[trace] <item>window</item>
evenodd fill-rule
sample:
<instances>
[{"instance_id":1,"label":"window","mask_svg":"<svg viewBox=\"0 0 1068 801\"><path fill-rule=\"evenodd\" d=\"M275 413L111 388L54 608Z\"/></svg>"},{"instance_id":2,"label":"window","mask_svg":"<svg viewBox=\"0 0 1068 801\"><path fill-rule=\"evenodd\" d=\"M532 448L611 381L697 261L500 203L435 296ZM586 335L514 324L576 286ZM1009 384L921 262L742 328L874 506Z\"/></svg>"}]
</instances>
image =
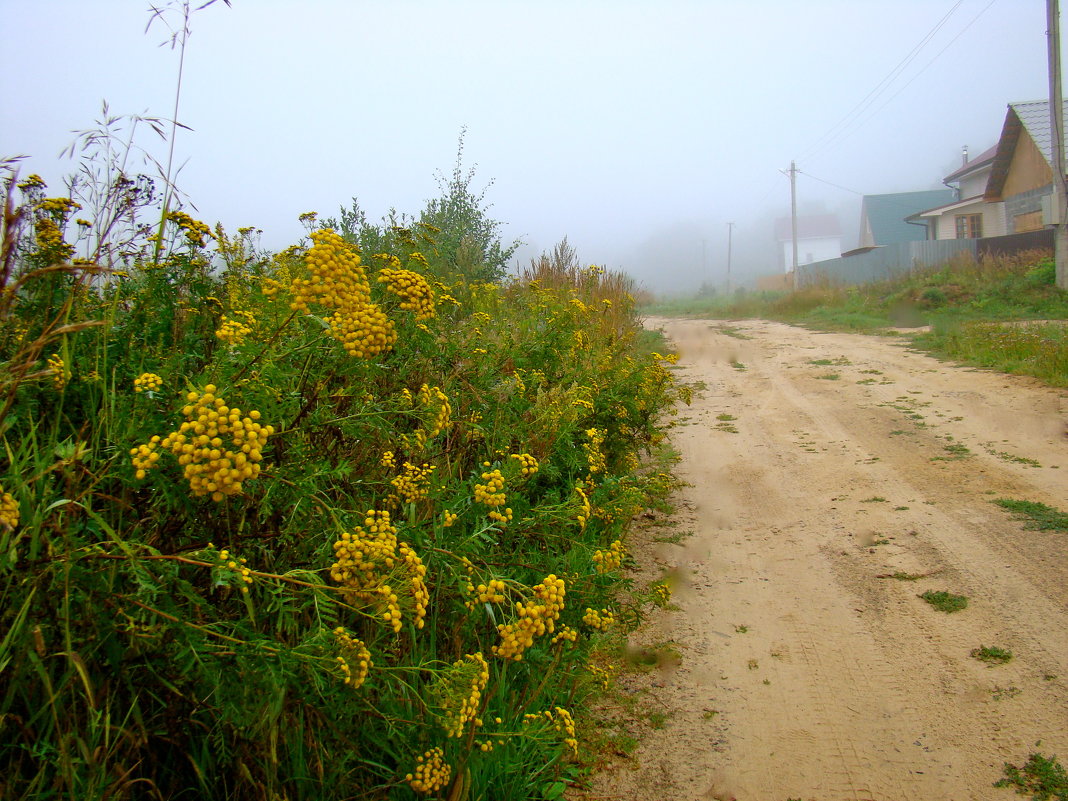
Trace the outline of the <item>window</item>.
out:
<instances>
[{"instance_id":1,"label":"window","mask_svg":"<svg viewBox=\"0 0 1068 801\"><path fill-rule=\"evenodd\" d=\"M956 238L960 239L975 238L982 238L982 214L972 214L970 215L959 215L955 217L956 225Z\"/></svg>"}]
</instances>

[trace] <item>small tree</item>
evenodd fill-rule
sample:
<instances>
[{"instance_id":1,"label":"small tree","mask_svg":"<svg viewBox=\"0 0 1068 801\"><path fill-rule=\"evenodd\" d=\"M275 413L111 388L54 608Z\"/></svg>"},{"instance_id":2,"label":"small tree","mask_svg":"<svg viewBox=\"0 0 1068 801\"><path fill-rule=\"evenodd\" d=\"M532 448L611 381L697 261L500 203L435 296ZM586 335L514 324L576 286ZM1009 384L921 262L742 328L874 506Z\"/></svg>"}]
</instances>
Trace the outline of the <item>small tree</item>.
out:
<instances>
[{"instance_id":1,"label":"small tree","mask_svg":"<svg viewBox=\"0 0 1068 801\"><path fill-rule=\"evenodd\" d=\"M463 156L465 128L459 138L456 163L448 180L440 171L437 176L441 197L428 201L418 220L439 230L436 237L439 255L469 281L497 281L506 273L509 260L521 243L519 239L505 245L501 238L501 223L489 216L490 204L486 204L485 195L492 182L476 193L471 187L476 168L463 169Z\"/></svg>"}]
</instances>

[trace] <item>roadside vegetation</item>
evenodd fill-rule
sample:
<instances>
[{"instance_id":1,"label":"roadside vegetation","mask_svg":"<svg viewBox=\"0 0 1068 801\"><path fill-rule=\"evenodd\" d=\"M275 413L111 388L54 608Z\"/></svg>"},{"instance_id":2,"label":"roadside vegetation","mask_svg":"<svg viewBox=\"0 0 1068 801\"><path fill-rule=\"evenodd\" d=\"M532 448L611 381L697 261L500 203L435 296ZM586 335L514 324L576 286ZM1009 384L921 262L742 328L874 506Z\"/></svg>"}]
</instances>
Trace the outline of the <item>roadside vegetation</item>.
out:
<instances>
[{"instance_id":1,"label":"roadside vegetation","mask_svg":"<svg viewBox=\"0 0 1068 801\"><path fill-rule=\"evenodd\" d=\"M740 290L733 294L657 300L642 307L645 314L704 317L722 320L757 318L781 321L820 329L875 333L929 327L911 334L914 344L937 355L992 369L1034 376L1054 386L1068 386L1068 293L1055 286L1055 266L1048 252L1036 251L1008 257L974 259L966 257L892 281L856 286L826 285L809 287L793 292L753 292Z\"/></svg>"},{"instance_id":2,"label":"roadside vegetation","mask_svg":"<svg viewBox=\"0 0 1068 801\"><path fill-rule=\"evenodd\" d=\"M565 242L509 280L502 275L511 251L460 163L420 214L370 223L355 204L332 219L302 215L309 235L280 252L264 252L252 227L226 232L161 201L157 178L128 172L120 119L110 118L84 153L79 177L59 193L4 162L0 313L0 797L87 799L554 798L580 772L587 702L613 681L603 650L652 605L669 603L668 585L630 586L624 576L629 521L673 489L663 418L679 396L661 340L640 328L628 278L581 264Z\"/></svg>"}]
</instances>

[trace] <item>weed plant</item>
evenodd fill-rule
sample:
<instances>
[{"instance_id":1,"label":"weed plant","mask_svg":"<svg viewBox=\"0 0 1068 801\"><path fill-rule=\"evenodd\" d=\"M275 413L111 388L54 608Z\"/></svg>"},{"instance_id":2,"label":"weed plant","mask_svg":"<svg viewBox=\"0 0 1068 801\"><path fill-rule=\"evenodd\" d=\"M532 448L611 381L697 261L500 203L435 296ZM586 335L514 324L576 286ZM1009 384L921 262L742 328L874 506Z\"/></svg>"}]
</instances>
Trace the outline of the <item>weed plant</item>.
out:
<instances>
[{"instance_id":1,"label":"weed plant","mask_svg":"<svg viewBox=\"0 0 1068 801\"><path fill-rule=\"evenodd\" d=\"M1068 773L1054 755L1047 757L1039 753L1032 753L1022 766L1016 766L1005 762L1004 769L1005 776L994 783L993 787L1013 787L1018 795L1030 794L1032 801L1068 801Z\"/></svg>"},{"instance_id":2,"label":"weed plant","mask_svg":"<svg viewBox=\"0 0 1068 801\"><path fill-rule=\"evenodd\" d=\"M951 613L965 609L968 604L968 600L966 596L958 595L945 591L936 591L928 590L918 596L938 610L947 613Z\"/></svg>"},{"instance_id":3,"label":"weed plant","mask_svg":"<svg viewBox=\"0 0 1068 801\"><path fill-rule=\"evenodd\" d=\"M84 167L97 181L78 197L51 196L41 178L17 179L12 162L4 163L0 274L0 797L92 799L530 798L557 791L581 758L575 719L607 679L590 658L604 637L636 624L653 597L623 593L628 522L674 487L663 461L642 462L662 446L665 412L680 395L668 371L673 357L652 351L624 277L580 264L565 244L511 281L494 282L509 251L462 170L422 215L370 225L354 205L328 226L305 214L309 237L276 254L258 249L255 230L211 228L172 205L162 212L151 180L112 160Z\"/></svg>"},{"instance_id":4,"label":"weed plant","mask_svg":"<svg viewBox=\"0 0 1068 801\"><path fill-rule=\"evenodd\" d=\"M1012 513L1019 520L1027 521L1024 528L1031 530L1052 531L1068 531L1068 514L1040 502L1002 498L993 502Z\"/></svg>"}]
</instances>

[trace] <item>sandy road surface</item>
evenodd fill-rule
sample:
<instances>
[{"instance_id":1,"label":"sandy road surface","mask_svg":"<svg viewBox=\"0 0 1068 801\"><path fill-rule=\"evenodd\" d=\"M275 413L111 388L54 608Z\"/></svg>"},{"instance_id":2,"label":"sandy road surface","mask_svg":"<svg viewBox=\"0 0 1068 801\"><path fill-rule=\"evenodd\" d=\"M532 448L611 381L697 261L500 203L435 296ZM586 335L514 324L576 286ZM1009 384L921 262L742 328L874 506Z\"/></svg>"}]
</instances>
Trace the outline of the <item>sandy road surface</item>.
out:
<instances>
[{"instance_id":1,"label":"sandy road surface","mask_svg":"<svg viewBox=\"0 0 1068 801\"><path fill-rule=\"evenodd\" d=\"M642 558L648 571L678 570L677 611L665 613L636 636L647 644L674 641L683 657L678 667L622 680L667 717L662 728L649 731L634 760L620 759L596 780L590 798L768 801L981 801L1017 798L1010 789L993 789L1005 761L1021 764L1035 750L1068 762L1068 533L1026 530L991 499L1025 499L1068 510L1068 394L1031 380L956 367L908 350L901 340L809 331L775 323L650 319L678 345L682 377L706 384L674 434L685 481L680 526L695 533L679 544L651 544ZM928 589L967 595L968 609L945 615L917 597ZM1011 649L1013 661L993 668L969 656L980 645ZM886 577L893 573L926 574L914 582Z\"/></svg>"}]
</instances>

